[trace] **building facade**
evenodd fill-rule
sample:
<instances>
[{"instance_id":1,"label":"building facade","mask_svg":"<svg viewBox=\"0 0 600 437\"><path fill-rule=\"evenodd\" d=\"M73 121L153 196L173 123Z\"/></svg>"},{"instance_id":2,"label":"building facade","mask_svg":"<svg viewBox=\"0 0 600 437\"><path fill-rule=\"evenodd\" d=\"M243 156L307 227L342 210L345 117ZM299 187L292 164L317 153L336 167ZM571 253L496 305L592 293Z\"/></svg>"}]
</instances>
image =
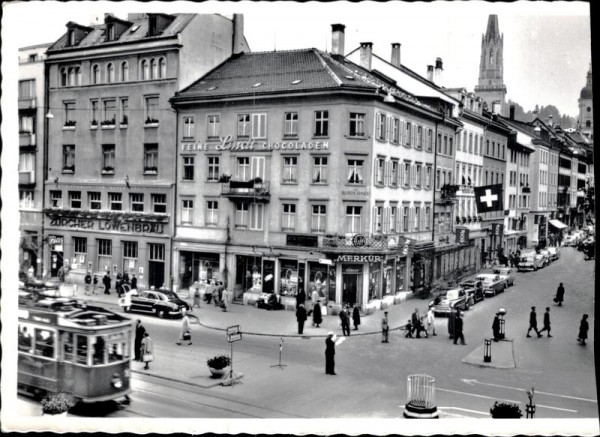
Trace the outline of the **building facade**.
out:
<instances>
[{"instance_id":1,"label":"building facade","mask_svg":"<svg viewBox=\"0 0 600 437\"><path fill-rule=\"evenodd\" d=\"M84 26L71 22L67 23L67 32L48 49L46 62L49 109L55 114L48 124L48 137L45 224L47 274L55 277L64 266L81 273L87 270L101 274L108 272L115 277L118 272L136 273L141 287L171 286L171 240L174 230L174 210L176 173L176 115L167 101L170 97L234 53L248 50L243 35L243 20L237 15L231 20L219 15L175 14L130 14L126 20L107 14L101 25Z\"/></svg>"}]
</instances>

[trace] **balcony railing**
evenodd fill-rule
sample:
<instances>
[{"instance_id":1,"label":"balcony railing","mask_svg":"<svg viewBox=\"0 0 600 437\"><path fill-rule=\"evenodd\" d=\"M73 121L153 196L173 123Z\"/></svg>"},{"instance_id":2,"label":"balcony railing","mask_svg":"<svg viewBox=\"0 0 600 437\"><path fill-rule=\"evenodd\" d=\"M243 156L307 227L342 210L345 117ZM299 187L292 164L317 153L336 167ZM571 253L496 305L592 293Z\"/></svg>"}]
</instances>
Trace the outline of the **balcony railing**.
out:
<instances>
[{"instance_id":1,"label":"balcony railing","mask_svg":"<svg viewBox=\"0 0 600 437\"><path fill-rule=\"evenodd\" d=\"M344 235L326 235L321 238L319 246L325 248L336 248L340 249L345 248L349 249L384 250L394 248L405 243L404 242L403 236L391 234L384 235L374 234L346 234Z\"/></svg>"},{"instance_id":2,"label":"balcony railing","mask_svg":"<svg viewBox=\"0 0 600 437\"><path fill-rule=\"evenodd\" d=\"M270 201L270 186L269 182L260 182L255 180L245 181L237 181L232 180L221 184L221 195L231 198L246 199L254 199L262 201Z\"/></svg>"}]
</instances>

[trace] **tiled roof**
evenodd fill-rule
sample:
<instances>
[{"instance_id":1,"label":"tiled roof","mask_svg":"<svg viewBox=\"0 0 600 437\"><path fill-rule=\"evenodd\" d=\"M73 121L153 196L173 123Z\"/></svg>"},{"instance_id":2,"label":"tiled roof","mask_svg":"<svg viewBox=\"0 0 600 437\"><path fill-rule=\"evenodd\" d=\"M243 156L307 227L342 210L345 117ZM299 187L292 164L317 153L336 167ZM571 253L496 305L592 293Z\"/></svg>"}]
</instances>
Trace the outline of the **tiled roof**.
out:
<instances>
[{"instance_id":1,"label":"tiled roof","mask_svg":"<svg viewBox=\"0 0 600 437\"><path fill-rule=\"evenodd\" d=\"M193 18L196 14L172 14L175 18L163 31L160 35L152 37L147 36L149 24L147 17L134 20L130 20L133 24L129 29L125 30L121 36L115 41L106 41L105 33L106 29L106 24L85 26L94 29L87 35L76 45L72 47L67 46L67 35L66 33L51 46L47 51L70 49L79 49L88 47L99 46L105 44L124 43L142 40L151 40L155 38L162 38L170 36L174 36L181 32Z\"/></svg>"}]
</instances>

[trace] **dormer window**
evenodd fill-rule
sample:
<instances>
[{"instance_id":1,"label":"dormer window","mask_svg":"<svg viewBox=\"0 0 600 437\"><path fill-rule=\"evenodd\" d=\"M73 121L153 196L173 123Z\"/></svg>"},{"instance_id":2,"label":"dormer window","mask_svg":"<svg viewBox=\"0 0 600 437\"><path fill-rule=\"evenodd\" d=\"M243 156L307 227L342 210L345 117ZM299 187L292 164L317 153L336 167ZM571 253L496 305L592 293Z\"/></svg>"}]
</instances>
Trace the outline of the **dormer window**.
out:
<instances>
[{"instance_id":1,"label":"dormer window","mask_svg":"<svg viewBox=\"0 0 600 437\"><path fill-rule=\"evenodd\" d=\"M161 34L173 21L176 17L166 14L148 14L148 32L147 36L157 36Z\"/></svg>"},{"instance_id":2,"label":"dormer window","mask_svg":"<svg viewBox=\"0 0 600 437\"><path fill-rule=\"evenodd\" d=\"M74 29L72 29L68 31L68 46L74 46L77 44L76 39L76 33Z\"/></svg>"},{"instance_id":3,"label":"dormer window","mask_svg":"<svg viewBox=\"0 0 600 437\"><path fill-rule=\"evenodd\" d=\"M113 41L116 39L115 36L115 27L113 23L107 25L107 41Z\"/></svg>"}]
</instances>

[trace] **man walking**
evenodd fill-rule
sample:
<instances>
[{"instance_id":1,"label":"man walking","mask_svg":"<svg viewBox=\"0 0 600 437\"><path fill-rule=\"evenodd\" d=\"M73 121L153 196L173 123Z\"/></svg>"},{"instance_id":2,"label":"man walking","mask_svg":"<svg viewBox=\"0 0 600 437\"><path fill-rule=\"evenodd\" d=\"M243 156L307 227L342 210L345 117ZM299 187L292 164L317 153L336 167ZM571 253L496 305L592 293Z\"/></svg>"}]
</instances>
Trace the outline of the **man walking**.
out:
<instances>
[{"instance_id":1,"label":"man walking","mask_svg":"<svg viewBox=\"0 0 600 437\"><path fill-rule=\"evenodd\" d=\"M347 310L347 306L345 306L341 311L339 317L340 317L343 334L345 336L349 336L350 334L350 328L349 315Z\"/></svg>"},{"instance_id":2,"label":"man walking","mask_svg":"<svg viewBox=\"0 0 600 437\"><path fill-rule=\"evenodd\" d=\"M557 289L556 296L554 300L557 304L558 306L562 306L562 303L564 299L564 294L565 290L562 281L559 285L559 286Z\"/></svg>"},{"instance_id":3,"label":"man walking","mask_svg":"<svg viewBox=\"0 0 600 437\"><path fill-rule=\"evenodd\" d=\"M541 335L537 328L537 316L535 310L535 306L532 306L531 309L530 315L529 326L526 337L531 337L529 334L532 328L537 334L538 338L542 336Z\"/></svg>"},{"instance_id":4,"label":"man walking","mask_svg":"<svg viewBox=\"0 0 600 437\"><path fill-rule=\"evenodd\" d=\"M177 345L181 345L182 341L188 341L188 345L192 345L192 341L191 332L189 318L185 309L182 309L182 325L180 333L179 339L176 343Z\"/></svg>"},{"instance_id":5,"label":"man walking","mask_svg":"<svg viewBox=\"0 0 600 437\"><path fill-rule=\"evenodd\" d=\"M498 311L495 315L492 326L493 334L493 339L495 342L499 341L500 333L500 324L499 315Z\"/></svg>"},{"instance_id":6,"label":"man walking","mask_svg":"<svg viewBox=\"0 0 600 437\"><path fill-rule=\"evenodd\" d=\"M135 335L134 346L135 352L134 356L136 361L141 361L141 349L142 341L146 332L145 328L142 324L142 321L138 318L135 330Z\"/></svg>"},{"instance_id":7,"label":"man walking","mask_svg":"<svg viewBox=\"0 0 600 437\"><path fill-rule=\"evenodd\" d=\"M91 272L87 271L84 279L85 285L85 295L89 295L92 281L92 278L90 273Z\"/></svg>"},{"instance_id":8,"label":"man walking","mask_svg":"<svg viewBox=\"0 0 600 437\"><path fill-rule=\"evenodd\" d=\"M550 308L546 306L546 311L544 314L543 325L543 329L539 331L539 335L540 334L546 330L548 334L547 337L553 337L550 333L551 329L550 324Z\"/></svg>"},{"instance_id":9,"label":"man walking","mask_svg":"<svg viewBox=\"0 0 600 437\"><path fill-rule=\"evenodd\" d=\"M457 342L460 337L461 343L462 345L466 345L463 333L463 321L460 312L457 312L455 317L454 334L454 343L455 345L459 344Z\"/></svg>"},{"instance_id":10,"label":"man walking","mask_svg":"<svg viewBox=\"0 0 600 437\"><path fill-rule=\"evenodd\" d=\"M429 304L429 309L427 313L427 319L428 327L432 329L432 335L434 336L438 335L436 334L435 325L435 314L433 308L433 303Z\"/></svg>"},{"instance_id":11,"label":"man walking","mask_svg":"<svg viewBox=\"0 0 600 437\"><path fill-rule=\"evenodd\" d=\"M384 316L382 320L382 343L388 343L389 341L389 328L388 317L388 313L389 312L385 311Z\"/></svg>"},{"instance_id":12,"label":"man walking","mask_svg":"<svg viewBox=\"0 0 600 437\"><path fill-rule=\"evenodd\" d=\"M111 280L107 271L105 274L105 275L102 280L103 282L104 288L105 286L104 294L110 294Z\"/></svg>"},{"instance_id":13,"label":"man walking","mask_svg":"<svg viewBox=\"0 0 600 437\"><path fill-rule=\"evenodd\" d=\"M296 315L298 326L298 334L302 335L303 334L303 330L304 324L307 319L307 313L303 303L300 303L296 311Z\"/></svg>"},{"instance_id":14,"label":"man walking","mask_svg":"<svg viewBox=\"0 0 600 437\"><path fill-rule=\"evenodd\" d=\"M335 363L334 359L335 353L335 343L337 338L334 333L330 331L325 341L326 345L325 355L326 361L326 374L331 375L336 375L335 370Z\"/></svg>"},{"instance_id":15,"label":"man walking","mask_svg":"<svg viewBox=\"0 0 600 437\"><path fill-rule=\"evenodd\" d=\"M420 320L419 311L416 307L415 310L412 314L411 319L412 326L412 330L413 334L416 330L416 337L414 338L420 338L421 326Z\"/></svg>"}]
</instances>

